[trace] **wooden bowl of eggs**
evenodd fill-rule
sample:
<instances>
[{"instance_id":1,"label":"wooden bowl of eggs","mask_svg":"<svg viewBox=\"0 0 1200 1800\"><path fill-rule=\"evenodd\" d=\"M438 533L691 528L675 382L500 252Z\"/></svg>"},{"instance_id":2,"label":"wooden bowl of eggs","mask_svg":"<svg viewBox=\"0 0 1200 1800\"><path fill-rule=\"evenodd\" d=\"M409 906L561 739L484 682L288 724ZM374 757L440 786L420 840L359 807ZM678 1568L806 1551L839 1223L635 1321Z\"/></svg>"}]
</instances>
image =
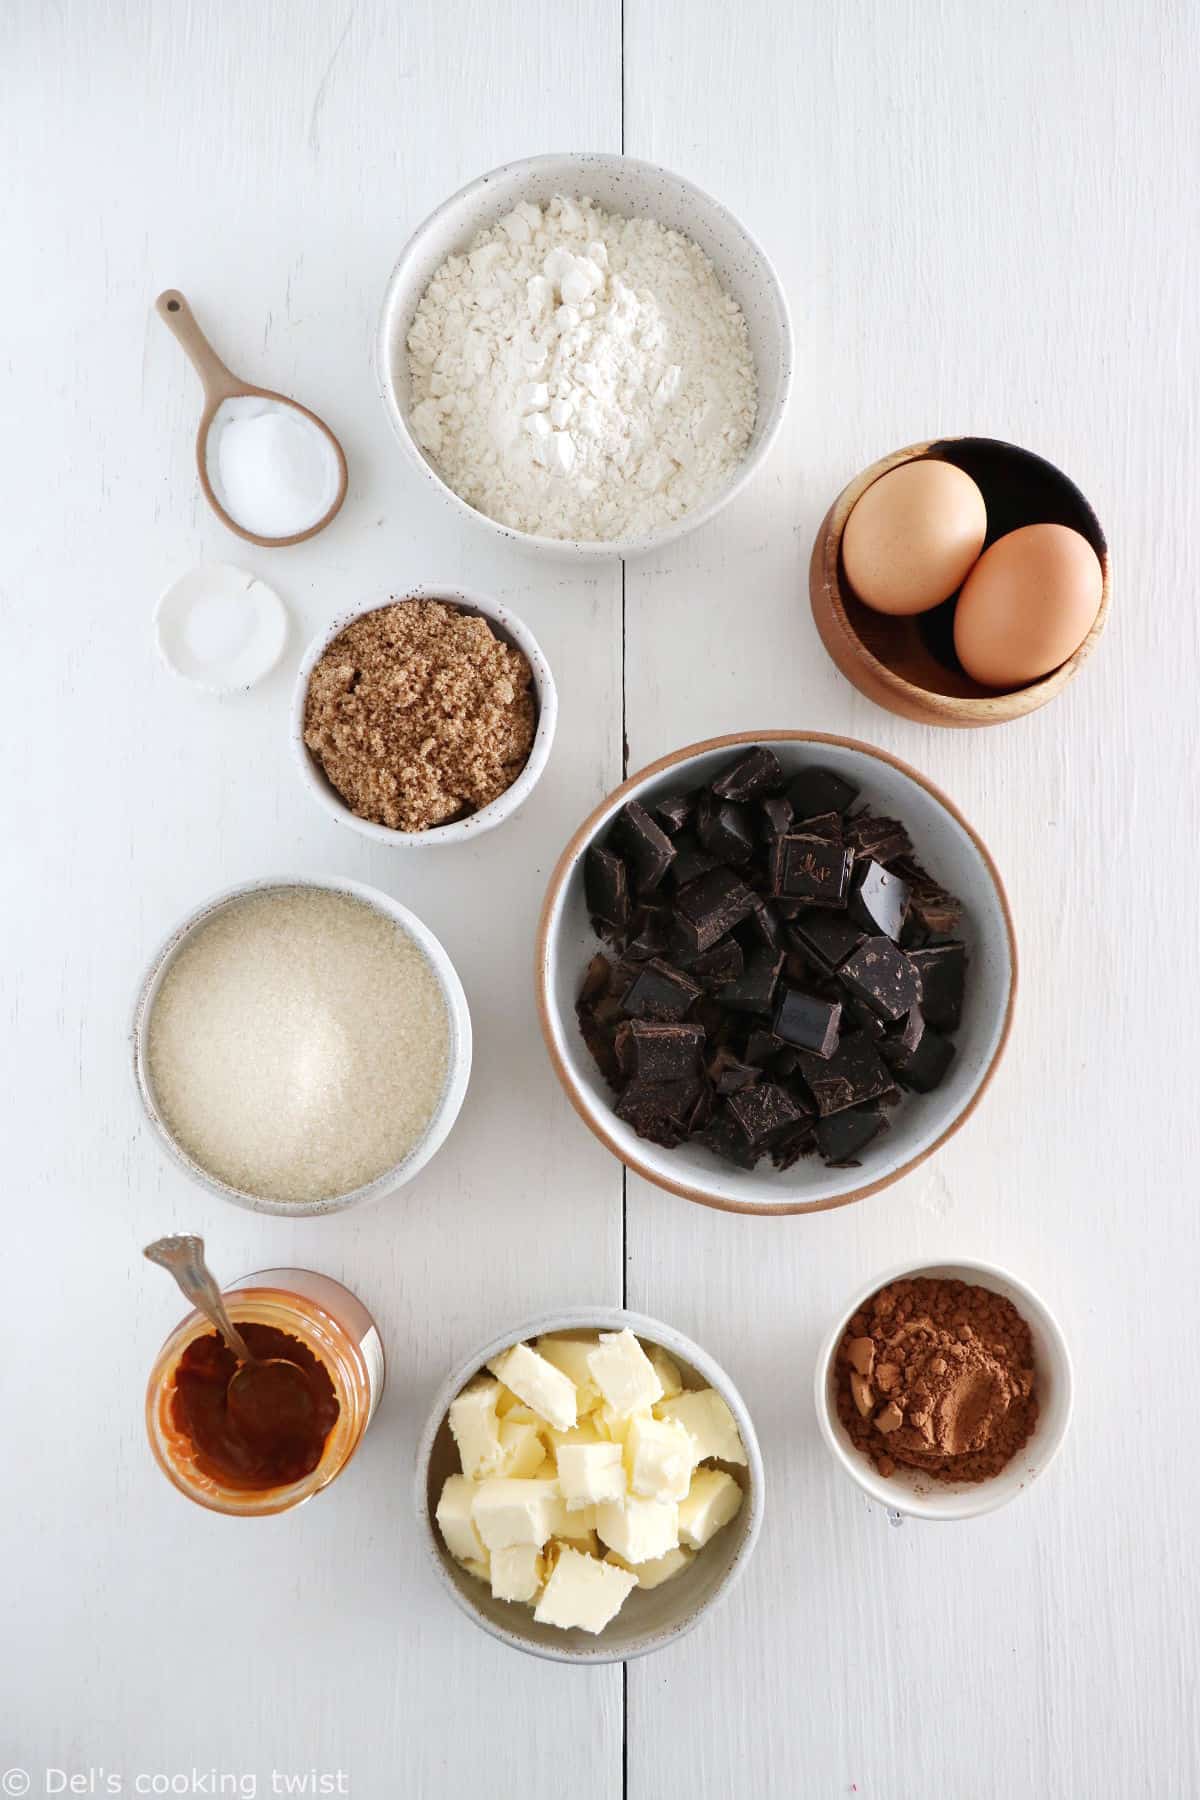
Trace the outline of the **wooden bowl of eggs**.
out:
<instances>
[{"instance_id":1,"label":"wooden bowl of eggs","mask_svg":"<svg viewBox=\"0 0 1200 1800\"><path fill-rule=\"evenodd\" d=\"M1091 506L1069 478L1044 459L1018 446L988 438L964 437L915 444L885 457L859 474L838 496L817 533L810 565L811 607L822 641L838 668L859 691L889 711L927 724L966 727L1002 723L1030 713L1057 695L1089 655L1105 625L1110 599L1110 562L1105 537Z\"/></svg>"}]
</instances>

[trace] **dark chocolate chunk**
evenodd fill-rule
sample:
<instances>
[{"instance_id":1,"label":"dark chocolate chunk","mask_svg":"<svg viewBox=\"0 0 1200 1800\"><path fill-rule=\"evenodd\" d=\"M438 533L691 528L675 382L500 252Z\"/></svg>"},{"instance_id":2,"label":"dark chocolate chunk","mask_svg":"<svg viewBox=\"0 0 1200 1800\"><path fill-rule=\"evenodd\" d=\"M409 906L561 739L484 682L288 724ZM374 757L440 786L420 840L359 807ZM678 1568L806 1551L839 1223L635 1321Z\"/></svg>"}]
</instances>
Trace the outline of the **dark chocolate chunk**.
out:
<instances>
[{"instance_id":1,"label":"dark chocolate chunk","mask_svg":"<svg viewBox=\"0 0 1200 1800\"><path fill-rule=\"evenodd\" d=\"M894 941L899 939L907 908L910 891L907 883L883 867L878 861L870 859L860 873L857 860L847 911L849 917L869 933L882 933Z\"/></svg>"},{"instance_id":2,"label":"dark chocolate chunk","mask_svg":"<svg viewBox=\"0 0 1200 1800\"><path fill-rule=\"evenodd\" d=\"M598 1022L594 1015L581 1009L577 1016L583 1040L607 1083L616 1090L622 1085L623 1077L616 1051L613 1031Z\"/></svg>"},{"instance_id":3,"label":"dark chocolate chunk","mask_svg":"<svg viewBox=\"0 0 1200 1800\"><path fill-rule=\"evenodd\" d=\"M788 831L794 819L794 814L790 803L783 794L763 798L760 803L763 820L762 830L764 836L768 838L780 836Z\"/></svg>"},{"instance_id":4,"label":"dark chocolate chunk","mask_svg":"<svg viewBox=\"0 0 1200 1800\"><path fill-rule=\"evenodd\" d=\"M765 1150L806 1119L806 1115L785 1088L773 1083L761 1082L729 1097L726 1103L728 1113L751 1147Z\"/></svg>"},{"instance_id":5,"label":"dark chocolate chunk","mask_svg":"<svg viewBox=\"0 0 1200 1800\"><path fill-rule=\"evenodd\" d=\"M780 1042L768 1028L755 1026L747 1035L743 1053L744 1061L759 1066L768 1066L780 1049Z\"/></svg>"},{"instance_id":6,"label":"dark chocolate chunk","mask_svg":"<svg viewBox=\"0 0 1200 1800\"><path fill-rule=\"evenodd\" d=\"M913 922L925 932L927 939L943 941L953 938L961 923L962 906L960 901L926 877L923 882L919 880L912 882L909 913Z\"/></svg>"},{"instance_id":7,"label":"dark chocolate chunk","mask_svg":"<svg viewBox=\"0 0 1200 1800\"><path fill-rule=\"evenodd\" d=\"M843 1015L842 1020L842 1030L844 1035L851 1031L860 1030L877 1041L882 1041L887 1031L886 1023L860 999L845 989L838 989L842 996Z\"/></svg>"},{"instance_id":8,"label":"dark chocolate chunk","mask_svg":"<svg viewBox=\"0 0 1200 1800\"><path fill-rule=\"evenodd\" d=\"M797 818L810 818L825 812L845 813L857 796L858 789L829 769L814 767L800 771L789 783L787 792Z\"/></svg>"},{"instance_id":9,"label":"dark chocolate chunk","mask_svg":"<svg viewBox=\"0 0 1200 1800\"><path fill-rule=\"evenodd\" d=\"M770 1010L784 959L782 953L765 948L754 952L748 960L741 975L720 987L715 996L719 1004L725 1009L738 1012L765 1013Z\"/></svg>"},{"instance_id":10,"label":"dark chocolate chunk","mask_svg":"<svg viewBox=\"0 0 1200 1800\"><path fill-rule=\"evenodd\" d=\"M763 1152L761 1148L751 1145L728 1112L728 1100L716 1109L706 1128L695 1139L719 1157L747 1171L754 1168Z\"/></svg>"},{"instance_id":11,"label":"dark chocolate chunk","mask_svg":"<svg viewBox=\"0 0 1200 1800\"><path fill-rule=\"evenodd\" d=\"M585 858L585 901L590 914L616 927L625 927L631 918L632 906L626 865L620 857L602 846L593 845L588 848Z\"/></svg>"},{"instance_id":12,"label":"dark chocolate chunk","mask_svg":"<svg viewBox=\"0 0 1200 1800\"><path fill-rule=\"evenodd\" d=\"M774 1034L792 1045L823 1058L830 1058L838 1048L842 1006L836 1002L829 1002L794 988L782 990L777 1004L774 1021Z\"/></svg>"},{"instance_id":13,"label":"dark chocolate chunk","mask_svg":"<svg viewBox=\"0 0 1200 1800\"><path fill-rule=\"evenodd\" d=\"M801 1052L800 1064L802 1077L822 1117L877 1098L889 1091L893 1085L892 1075L866 1033L856 1032L842 1038L833 1056L825 1059Z\"/></svg>"},{"instance_id":14,"label":"dark chocolate chunk","mask_svg":"<svg viewBox=\"0 0 1200 1800\"><path fill-rule=\"evenodd\" d=\"M706 1072L718 1095L723 1097L740 1091L761 1079L762 1071L759 1067L741 1062L728 1046L722 1046L708 1064Z\"/></svg>"},{"instance_id":15,"label":"dark chocolate chunk","mask_svg":"<svg viewBox=\"0 0 1200 1800\"><path fill-rule=\"evenodd\" d=\"M735 938L727 937L719 942L711 949L694 958L689 965L689 974L709 987L717 987L738 977L744 969L744 954L741 946Z\"/></svg>"},{"instance_id":16,"label":"dark chocolate chunk","mask_svg":"<svg viewBox=\"0 0 1200 1800\"><path fill-rule=\"evenodd\" d=\"M706 1033L699 1024L646 1022L633 1020L622 1023L616 1033L616 1049L622 1070L626 1076L644 1083L659 1083L675 1080L695 1074L699 1068Z\"/></svg>"},{"instance_id":17,"label":"dark chocolate chunk","mask_svg":"<svg viewBox=\"0 0 1200 1800\"><path fill-rule=\"evenodd\" d=\"M653 958L640 966L634 979L622 996L622 1006L631 1018L676 1021L683 1019L703 990L700 984L682 971L658 958Z\"/></svg>"},{"instance_id":18,"label":"dark chocolate chunk","mask_svg":"<svg viewBox=\"0 0 1200 1800\"><path fill-rule=\"evenodd\" d=\"M802 953L828 972L834 971L862 942L863 933L843 916L805 908L789 927L792 939Z\"/></svg>"},{"instance_id":19,"label":"dark chocolate chunk","mask_svg":"<svg viewBox=\"0 0 1200 1800\"><path fill-rule=\"evenodd\" d=\"M676 849L671 839L637 801L630 801L618 814L613 826L612 841L633 866L637 886L640 892L648 893L657 888L676 857Z\"/></svg>"},{"instance_id":20,"label":"dark chocolate chunk","mask_svg":"<svg viewBox=\"0 0 1200 1800\"><path fill-rule=\"evenodd\" d=\"M846 841L853 845L860 857L873 859L883 864L889 864L912 853L912 844L907 832L898 820L875 815L866 809L847 821L845 829Z\"/></svg>"},{"instance_id":21,"label":"dark chocolate chunk","mask_svg":"<svg viewBox=\"0 0 1200 1800\"><path fill-rule=\"evenodd\" d=\"M737 865L748 861L756 847L756 838L748 809L734 802L713 800L704 795L697 810L696 829L702 847L719 862Z\"/></svg>"},{"instance_id":22,"label":"dark chocolate chunk","mask_svg":"<svg viewBox=\"0 0 1200 1800\"><path fill-rule=\"evenodd\" d=\"M823 1157L832 1166L856 1166L857 1154L886 1127L887 1121L877 1107L868 1105L849 1108L819 1120L816 1127L816 1143Z\"/></svg>"},{"instance_id":23,"label":"dark chocolate chunk","mask_svg":"<svg viewBox=\"0 0 1200 1800\"><path fill-rule=\"evenodd\" d=\"M577 1009L589 1009L609 991L613 966L602 953L598 953L591 958L585 971L577 1002Z\"/></svg>"},{"instance_id":24,"label":"dark chocolate chunk","mask_svg":"<svg viewBox=\"0 0 1200 1800\"><path fill-rule=\"evenodd\" d=\"M782 949L784 942L784 934L782 922L775 908L770 901L756 897L755 904L747 922L747 928L760 943L773 950Z\"/></svg>"},{"instance_id":25,"label":"dark chocolate chunk","mask_svg":"<svg viewBox=\"0 0 1200 1800\"><path fill-rule=\"evenodd\" d=\"M754 905L754 893L731 869L718 867L680 888L676 895L676 919L683 939L698 954L709 948L749 914Z\"/></svg>"},{"instance_id":26,"label":"dark chocolate chunk","mask_svg":"<svg viewBox=\"0 0 1200 1800\"><path fill-rule=\"evenodd\" d=\"M966 962L966 947L959 941L910 951L910 958L920 975L922 986L922 1010L927 1021L941 1031L955 1031L961 1022Z\"/></svg>"},{"instance_id":27,"label":"dark chocolate chunk","mask_svg":"<svg viewBox=\"0 0 1200 1800\"><path fill-rule=\"evenodd\" d=\"M889 1062L894 1056L903 1057L913 1054L918 1047L927 1024L920 1006L912 1008L902 1021L887 1030L881 1052Z\"/></svg>"},{"instance_id":28,"label":"dark chocolate chunk","mask_svg":"<svg viewBox=\"0 0 1200 1800\"><path fill-rule=\"evenodd\" d=\"M897 1078L904 1086L918 1092L929 1092L938 1086L945 1077L955 1053L953 1043L930 1025L924 1024L916 1038L909 1048L904 1037L883 1041L882 1050Z\"/></svg>"},{"instance_id":29,"label":"dark chocolate chunk","mask_svg":"<svg viewBox=\"0 0 1200 1800\"><path fill-rule=\"evenodd\" d=\"M791 1168L802 1156L811 1154L816 1149L815 1122L812 1117L807 1117L790 1131L784 1134L772 1145L770 1154L775 1167L782 1172Z\"/></svg>"},{"instance_id":30,"label":"dark chocolate chunk","mask_svg":"<svg viewBox=\"0 0 1200 1800\"><path fill-rule=\"evenodd\" d=\"M666 832L673 836L681 830L691 816L695 796L685 795L664 796L654 804L653 811L659 823Z\"/></svg>"},{"instance_id":31,"label":"dark chocolate chunk","mask_svg":"<svg viewBox=\"0 0 1200 1800\"><path fill-rule=\"evenodd\" d=\"M696 838L689 832L681 832L675 839L676 858L671 873L677 889L688 885L700 876L718 867L716 859L703 849Z\"/></svg>"},{"instance_id":32,"label":"dark chocolate chunk","mask_svg":"<svg viewBox=\"0 0 1200 1800\"><path fill-rule=\"evenodd\" d=\"M795 830L802 833L823 838L831 842L840 844L844 841L841 816L835 811L796 821Z\"/></svg>"},{"instance_id":33,"label":"dark chocolate chunk","mask_svg":"<svg viewBox=\"0 0 1200 1800\"><path fill-rule=\"evenodd\" d=\"M757 795L776 791L783 786L783 772L775 753L764 747L756 747L743 756L712 783L712 793L720 799L741 802Z\"/></svg>"},{"instance_id":34,"label":"dark chocolate chunk","mask_svg":"<svg viewBox=\"0 0 1200 1800\"><path fill-rule=\"evenodd\" d=\"M852 994L864 1001L873 1011L886 1020L898 1020L921 1001L921 983L919 974L906 953L884 935L867 937L837 971L838 978Z\"/></svg>"},{"instance_id":35,"label":"dark chocolate chunk","mask_svg":"<svg viewBox=\"0 0 1200 1800\"><path fill-rule=\"evenodd\" d=\"M668 1148L674 1148L685 1139L695 1108L703 1093L702 1083L695 1076L659 1082L632 1081L620 1096L615 1108L616 1115L631 1126L642 1137Z\"/></svg>"},{"instance_id":36,"label":"dark chocolate chunk","mask_svg":"<svg viewBox=\"0 0 1200 1800\"><path fill-rule=\"evenodd\" d=\"M807 834L791 833L774 840L771 846L771 884L773 893L803 899L807 904L837 908L843 907L848 892L853 853L822 838Z\"/></svg>"},{"instance_id":37,"label":"dark chocolate chunk","mask_svg":"<svg viewBox=\"0 0 1200 1800\"><path fill-rule=\"evenodd\" d=\"M642 907L635 913L631 927L633 934L625 945L624 954L625 959L643 960L662 955L668 950L670 939L670 912L664 907Z\"/></svg>"}]
</instances>

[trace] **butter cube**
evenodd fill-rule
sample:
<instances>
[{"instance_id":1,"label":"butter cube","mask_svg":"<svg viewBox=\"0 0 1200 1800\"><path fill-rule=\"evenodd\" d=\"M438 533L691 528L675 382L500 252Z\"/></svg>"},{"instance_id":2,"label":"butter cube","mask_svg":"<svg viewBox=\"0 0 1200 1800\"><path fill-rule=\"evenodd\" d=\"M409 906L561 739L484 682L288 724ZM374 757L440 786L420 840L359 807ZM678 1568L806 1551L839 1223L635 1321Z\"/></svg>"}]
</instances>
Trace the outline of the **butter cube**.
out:
<instances>
[{"instance_id":1,"label":"butter cube","mask_svg":"<svg viewBox=\"0 0 1200 1800\"><path fill-rule=\"evenodd\" d=\"M557 1477L556 1463L554 1457L547 1454L540 1466L532 1472L532 1478L544 1480L556 1481Z\"/></svg>"},{"instance_id":2,"label":"butter cube","mask_svg":"<svg viewBox=\"0 0 1200 1800\"><path fill-rule=\"evenodd\" d=\"M579 1545L594 1537L596 1521L596 1506L590 1505L568 1510L564 1502L561 1513L553 1521L553 1534Z\"/></svg>"},{"instance_id":3,"label":"butter cube","mask_svg":"<svg viewBox=\"0 0 1200 1800\"><path fill-rule=\"evenodd\" d=\"M683 1543L696 1550L703 1548L717 1532L737 1514L743 1499L742 1489L726 1470L696 1469L687 1497L678 1506L679 1536Z\"/></svg>"},{"instance_id":4,"label":"butter cube","mask_svg":"<svg viewBox=\"0 0 1200 1800\"><path fill-rule=\"evenodd\" d=\"M551 1539L547 1549L547 1553L557 1545L556 1555L566 1548L572 1548L586 1554L602 1557L602 1548L597 1534L593 1527L581 1532L574 1532ZM574 1521L579 1520L580 1514L568 1515ZM593 1513L595 1509L587 1509Z\"/></svg>"},{"instance_id":5,"label":"butter cube","mask_svg":"<svg viewBox=\"0 0 1200 1800\"><path fill-rule=\"evenodd\" d=\"M640 1414L618 1415L608 1403L604 1401L591 1416L590 1422L594 1424L597 1430L606 1440L623 1444L627 1438L632 1418L639 1416L650 1416L648 1410Z\"/></svg>"},{"instance_id":6,"label":"butter cube","mask_svg":"<svg viewBox=\"0 0 1200 1800\"><path fill-rule=\"evenodd\" d=\"M515 1394L501 1383L496 1402L497 1415L501 1418L506 1416L514 1409L522 1405Z\"/></svg>"},{"instance_id":7,"label":"butter cube","mask_svg":"<svg viewBox=\"0 0 1200 1800\"><path fill-rule=\"evenodd\" d=\"M618 1333L601 1333L599 1345L589 1353L587 1361L592 1378L615 1416L619 1418L650 1407L664 1396L663 1385L635 1335L628 1328Z\"/></svg>"},{"instance_id":8,"label":"butter cube","mask_svg":"<svg viewBox=\"0 0 1200 1800\"><path fill-rule=\"evenodd\" d=\"M629 1496L623 1505L612 1503L597 1505L597 1531L605 1545L623 1557L627 1563L635 1565L660 1557L678 1546L680 1540L678 1503L662 1502Z\"/></svg>"},{"instance_id":9,"label":"butter cube","mask_svg":"<svg viewBox=\"0 0 1200 1800\"><path fill-rule=\"evenodd\" d=\"M655 1416L661 1420L675 1420L684 1425L697 1443L697 1462L711 1458L744 1466L747 1460L734 1417L725 1401L715 1390L709 1388L684 1393L661 1402L654 1407Z\"/></svg>"},{"instance_id":10,"label":"butter cube","mask_svg":"<svg viewBox=\"0 0 1200 1800\"><path fill-rule=\"evenodd\" d=\"M458 1474L449 1476L444 1484L435 1515L437 1523L450 1554L462 1562L485 1558L486 1552L472 1517L472 1505L476 1486L465 1476Z\"/></svg>"},{"instance_id":11,"label":"butter cube","mask_svg":"<svg viewBox=\"0 0 1200 1800\"><path fill-rule=\"evenodd\" d=\"M514 1545L494 1553L491 1558L490 1572L491 1590L494 1598L518 1602L528 1602L534 1599L541 1585L543 1565L538 1549L531 1545Z\"/></svg>"},{"instance_id":12,"label":"butter cube","mask_svg":"<svg viewBox=\"0 0 1200 1800\"><path fill-rule=\"evenodd\" d=\"M660 1557L635 1566L628 1564L612 1550L607 1553L605 1561L630 1570L636 1577L638 1586L643 1589L654 1589L679 1573L692 1561L694 1553L681 1545Z\"/></svg>"},{"instance_id":13,"label":"butter cube","mask_svg":"<svg viewBox=\"0 0 1200 1800\"><path fill-rule=\"evenodd\" d=\"M545 1427L543 1435L552 1453L556 1454L565 1445L591 1444L608 1441L597 1428L593 1418L589 1417L582 1420L577 1426L566 1432L557 1431L550 1427Z\"/></svg>"},{"instance_id":14,"label":"butter cube","mask_svg":"<svg viewBox=\"0 0 1200 1800\"><path fill-rule=\"evenodd\" d=\"M501 1461L498 1471L501 1475L520 1478L534 1476L540 1469L545 1457L545 1446L537 1423L531 1420L519 1419L511 1413L500 1421L499 1434Z\"/></svg>"},{"instance_id":15,"label":"butter cube","mask_svg":"<svg viewBox=\"0 0 1200 1800\"><path fill-rule=\"evenodd\" d=\"M451 1432L457 1445L464 1474L473 1479L492 1473L499 1467L501 1456L496 1405L500 1390L498 1382L483 1379L470 1385L451 1403L448 1416Z\"/></svg>"},{"instance_id":16,"label":"butter cube","mask_svg":"<svg viewBox=\"0 0 1200 1800\"><path fill-rule=\"evenodd\" d=\"M568 1511L603 1502L621 1502L626 1490L626 1475L622 1460L622 1446L616 1443L564 1444L557 1452L557 1469L559 1482Z\"/></svg>"},{"instance_id":17,"label":"butter cube","mask_svg":"<svg viewBox=\"0 0 1200 1800\"><path fill-rule=\"evenodd\" d=\"M490 1582L490 1554L484 1549L481 1558L464 1559L461 1566L476 1579L486 1584Z\"/></svg>"},{"instance_id":18,"label":"butter cube","mask_svg":"<svg viewBox=\"0 0 1200 1800\"><path fill-rule=\"evenodd\" d=\"M624 1447L624 1455L630 1488L634 1494L659 1501L682 1500L688 1493L693 1469L698 1459L695 1441L685 1426L675 1420L660 1420L637 1415L631 1420Z\"/></svg>"},{"instance_id":19,"label":"butter cube","mask_svg":"<svg viewBox=\"0 0 1200 1800\"><path fill-rule=\"evenodd\" d=\"M616 1616L637 1580L631 1573L564 1547L535 1608L534 1620L565 1629L578 1628L597 1635Z\"/></svg>"},{"instance_id":20,"label":"butter cube","mask_svg":"<svg viewBox=\"0 0 1200 1800\"><path fill-rule=\"evenodd\" d=\"M648 1357L658 1376L663 1389L664 1397L670 1398L682 1392L683 1386L681 1375L677 1365L660 1346L652 1345L647 1350Z\"/></svg>"},{"instance_id":21,"label":"butter cube","mask_svg":"<svg viewBox=\"0 0 1200 1800\"><path fill-rule=\"evenodd\" d=\"M590 1373L587 1358L595 1346L593 1341L551 1336L538 1338L536 1345L538 1353L560 1370L577 1386L577 1410L580 1417L589 1413L600 1403L601 1395Z\"/></svg>"},{"instance_id":22,"label":"butter cube","mask_svg":"<svg viewBox=\"0 0 1200 1800\"><path fill-rule=\"evenodd\" d=\"M565 1511L557 1481L526 1478L491 1477L476 1485L472 1513L475 1526L484 1545L492 1552L523 1544L540 1548L551 1534L558 1510Z\"/></svg>"},{"instance_id":23,"label":"butter cube","mask_svg":"<svg viewBox=\"0 0 1200 1800\"><path fill-rule=\"evenodd\" d=\"M577 1423L576 1389L571 1379L526 1344L517 1344L489 1365L493 1373L544 1421L559 1430L568 1430Z\"/></svg>"}]
</instances>

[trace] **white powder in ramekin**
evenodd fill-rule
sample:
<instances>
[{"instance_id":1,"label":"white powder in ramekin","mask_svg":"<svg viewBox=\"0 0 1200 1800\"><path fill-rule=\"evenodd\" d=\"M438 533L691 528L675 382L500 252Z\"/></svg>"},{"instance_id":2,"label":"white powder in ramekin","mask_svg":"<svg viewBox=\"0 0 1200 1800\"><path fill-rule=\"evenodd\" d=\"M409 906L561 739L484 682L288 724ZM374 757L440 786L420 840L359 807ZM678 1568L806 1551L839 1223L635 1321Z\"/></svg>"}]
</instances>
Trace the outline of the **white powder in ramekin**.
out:
<instances>
[{"instance_id":1,"label":"white powder in ramekin","mask_svg":"<svg viewBox=\"0 0 1200 1800\"><path fill-rule=\"evenodd\" d=\"M556 538L601 541L644 534L691 511L723 487L746 453L756 416L757 386L745 317L696 243L650 218L623 218L559 195L545 206L522 202L496 226L478 234L466 254L448 257L431 280L408 331L412 430L448 484L468 503L509 527Z\"/></svg>"}]
</instances>

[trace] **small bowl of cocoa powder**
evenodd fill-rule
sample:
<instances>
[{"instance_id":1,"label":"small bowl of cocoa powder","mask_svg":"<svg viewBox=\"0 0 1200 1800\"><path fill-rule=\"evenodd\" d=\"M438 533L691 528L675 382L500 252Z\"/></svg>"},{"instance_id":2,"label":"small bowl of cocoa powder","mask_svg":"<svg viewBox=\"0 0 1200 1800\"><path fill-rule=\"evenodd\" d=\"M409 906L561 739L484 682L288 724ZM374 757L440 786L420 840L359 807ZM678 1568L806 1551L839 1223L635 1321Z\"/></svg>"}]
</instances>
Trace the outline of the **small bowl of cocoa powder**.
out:
<instances>
[{"instance_id":1,"label":"small bowl of cocoa powder","mask_svg":"<svg viewBox=\"0 0 1200 1800\"><path fill-rule=\"evenodd\" d=\"M549 758L557 720L557 692L546 658L526 625L500 603L478 593L441 585L415 588L366 609L340 615L310 646L299 669L292 710L292 743L305 785L330 816L375 841L417 847L466 842L509 818L530 794Z\"/></svg>"},{"instance_id":2,"label":"small bowl of cocoa powder","mask_svg":"<svg viewBox=\"0 0 1200 1800\"><path fill-rule=\"evenodd\" d=\"M977 1261L900 1270L865 1287L846 1310L823 1343L816 1370L816 1409L822 1433L837 1462L870 1497L900 1513L933 1520L966 1519L993 1510L1022 1493L1049 1465L1066 1435L1072 1408L1073 1377L1069 1351L1057 1320L1033 1290L1006 1271Z\"/></svg>"}]
</instances>

